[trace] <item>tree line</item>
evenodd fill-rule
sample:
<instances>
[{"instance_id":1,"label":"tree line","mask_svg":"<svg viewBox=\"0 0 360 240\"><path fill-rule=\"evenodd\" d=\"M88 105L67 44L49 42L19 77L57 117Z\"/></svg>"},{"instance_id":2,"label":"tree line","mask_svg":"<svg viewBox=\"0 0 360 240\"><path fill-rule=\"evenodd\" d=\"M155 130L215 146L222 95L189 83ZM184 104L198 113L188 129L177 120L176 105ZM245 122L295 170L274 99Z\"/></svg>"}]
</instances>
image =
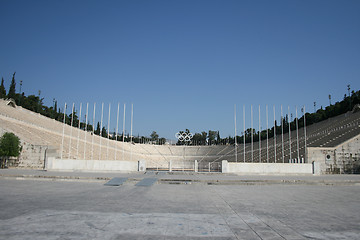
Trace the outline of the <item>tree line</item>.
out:
<instances>
[{"instance_id":1,"label":"tree line","mask_svg":"<svg viewBox=\"0 0 360 240\"><path fill-rule=\"evenodd\" d=\"M81 120L79 124L79 118L76 110L69 114L65 114L65 121L64 118L64 114L58 106L56 99L53 99L53 106L48 107L43 104L44 98L41 98L41 91L38 92L38 95L32 95L26 96L24 92L21 92L22 81L20 81L20 91L16 93L16 82L15 78L16 72L14 73L7 93L4 84L4 80L2 77L0 88L0 98L5 99L13 99L17 105L34 112L39 113L45 116L67 124L93 133L100 136L114 140L139 143L165 144L167 139L160 137L154 130L149 137L137 135L132 137L127 134L120 134L110 133L103 125L102 129L98 121L96 127ZM329 106L316 110L316 102L314 102L314 113L305 113L306 121L306 126L334 117L352 110L355 105L360 104L360 91L350 91L350 85L347 85L348 94L344 94L344 99L334 104L331 103L331 95L329 95ZM243 143L245 138L245 143L251 143L251 134L255 143L259 140L259 134L261 140L265 140L268 136L272 137L275 131L277 136L282 133L282 127L284 133L289 133L289 124L291 131L296 130L296 119L286 114L279 122L275 120L275 125L268 129L260 131L250 128L246 129L244 133L240 136L236 136L236 143ZM210 145L231 144L235 144L235 138L230 136L221 139L219 131L210 130L192 134L192 141L178 141L176 145ZM304 115L298 119L298 128L304 127ZM191 133L188 128L183 131L178 131L181 133ZM294 120L289 121L289 117Z\"/></svg>"},{"instance_id":2,"label":"tree line","mask_svg":"<svg viewBox=\"0 0 360 240\"><path fill-rule=\"evenodd\" d=\"M79 118L76 109L69 114L65 114L65 120L64 118L64 114L58 106L58 102L54 97L53 102L53 106L47 107L43 102L44 98L41 98L41 92L39 89L38 95L30 95L26 96L24 92L21 92L22 81L20 81L20 91L16 93L16 79L15 81L16 72L14 72L9 88L7 93L4 83L4 78L2 77L0 88L0 99L10 99L14 100L17 105L50 118L58 121L63 122L74 127L91 132L97 135L114 140L129 142L131 141L135 143L146 143L151 142L154 140L153 136L148 137L139 135L131 137L129 134L119 134L111 133L103 126L101 129L100 122L97 122L96 127L88 122L82 121L81 120L79 124ZM157 137L155 142L158 144L164 144L166 139Z\"/></svg>"},{"instance_id":3,"label":"tree line","mask_svg":"<svg viewBox=\"0 0 360 240\"><path fill-rule=\"evenodd\" d=\"M329 95L329 105L324 108L322 107L313 113L305 112L305 118L306 126L323 121L329 118L337 116L353 110L356 105L360 104L360 91L350 91L350 85L348 85L348 95L344 94L344 99L333 104L331 102L331 95ZM244 143L244 137L246 143L259 142L259 136L261 140L266 140L267 136L272 137L274 136L274 132L278 135L288 133L290 127L290 131L296 130L296 119L299 129L304 127L304 115L297 119L290 115L290 120L288 114L287 114L279 121L275 121L275 126L261 131L257 131L253 128L249 128L240 136L236 135L236 143ZM235 144L235 138L230 136L221 139L219 131L215 131L209 130L208 132L204 131L193 134L192 142L178 141L176 145L214 145ZM181 133L190 133L189 128L184 131L178 131ZM314 101L314 107L316 104Z\"/></svg>"}]
</instances>

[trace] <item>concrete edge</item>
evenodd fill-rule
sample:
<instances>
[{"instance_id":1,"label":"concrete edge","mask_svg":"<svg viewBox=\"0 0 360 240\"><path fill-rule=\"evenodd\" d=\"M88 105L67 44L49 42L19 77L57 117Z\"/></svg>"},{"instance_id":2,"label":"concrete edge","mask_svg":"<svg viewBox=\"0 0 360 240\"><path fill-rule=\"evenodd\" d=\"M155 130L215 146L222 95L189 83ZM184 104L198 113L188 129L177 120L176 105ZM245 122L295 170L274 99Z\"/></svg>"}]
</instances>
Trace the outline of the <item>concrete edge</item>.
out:
<instances>
[{"instance_id":1,"label":"concrete edge","mask_svg":"<svg viewBox=\"0 0 360 240\"><path fill-rule=\"evenodd\" d=\"M192 184L215 185L273 185L277 184L292 185L315 185L338 186L360 186L360 181L352 180L212 180L190 179L174 179L158 178L157 184ZM31 175L0 175L0 179L30 180L54 181L91 182L106 182L112 179L111 177L91 177L69 176L53 176ZM128 178L127 183L136 183L142 180L144 178Z\"/></svg>"}]
</instances>

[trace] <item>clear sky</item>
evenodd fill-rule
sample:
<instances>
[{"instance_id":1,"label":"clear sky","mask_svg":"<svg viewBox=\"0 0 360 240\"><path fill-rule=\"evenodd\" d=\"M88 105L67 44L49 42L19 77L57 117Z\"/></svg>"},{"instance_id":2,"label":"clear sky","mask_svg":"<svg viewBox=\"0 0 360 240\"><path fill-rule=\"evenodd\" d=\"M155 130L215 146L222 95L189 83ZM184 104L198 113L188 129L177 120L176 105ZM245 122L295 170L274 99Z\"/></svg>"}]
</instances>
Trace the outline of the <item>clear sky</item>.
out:
<instances>
[{"instance_id":1,"label":"clear sky","mask_svg":"<svg viewBox=\"0 0 360 240\"><path fill-rule=\"evenodd\" d=\"M17 90L19 90L19 80L23 81L22 91L27 95L40 93L46 105L51 106L54 97L60 105L75 103L78 110L80 103L89 103L89 117L95 101L97 120L101 114L100 104L104 102L104 121L107 125L108 104L111 103L111 129L115 129L117 102L121 104L121 115L126 102L126 130L130 132L130 104L134 103L134 134L149 135L154 130L162 137L173 138L176 132L187 128L194 132L219 130L222 138L234 134L234 104L237 104L238 134L243 130L243 104L246 108L246 126L250 128L250 104L254 105L254 127L258 125L258 106L261 105L262 129L265 125L265 105L269 104L269 123L273 117L272 108L276 106L276 119L280 116L280 105L289 106L295 116L295 106L306 106L307 111L313 112L315 101L318 107L329 105L328 94L332 95L332 102L342 100L349 83L352 90L360 90L360 0L338 0L235 1L227 0L172 0L74 1L0 0L0 77L4 77L7 90L10 84L12 74L16 70Z\"/></svg>"}]
</instances>

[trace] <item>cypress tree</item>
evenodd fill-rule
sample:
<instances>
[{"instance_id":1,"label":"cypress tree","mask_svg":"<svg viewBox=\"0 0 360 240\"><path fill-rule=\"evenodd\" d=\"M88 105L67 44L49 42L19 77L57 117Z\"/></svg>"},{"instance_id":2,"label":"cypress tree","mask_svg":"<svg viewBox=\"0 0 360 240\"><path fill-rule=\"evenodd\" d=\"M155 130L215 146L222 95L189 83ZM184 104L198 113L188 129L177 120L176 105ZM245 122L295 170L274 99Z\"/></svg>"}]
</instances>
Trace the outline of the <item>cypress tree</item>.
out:
<instances>
[{"instance_id":1,"label":"cypress tree","mask_svg":"<svg viewBox=\"0 0 360 240\"><path fill-rule=\"evenodd\" d=\"M0 89L0 98L5 98L6 96L6 90L4 86L4 80L3 77L1 82Z\"/></svg>"},{"instance_id":2,"label":"cypress tree","mask_svg":"<svg viewBox=\"0 0 360 240\"><path fill-rule=\"evenodd\" d=\"M57 101L55 101L54 106L53 112L54 118L55 119L57 119L57 114L58 116L57 111Z\"/></svg>"},{"instance_id":3,"label":"cypress tree","mask_svg":"<svg viewBox=\"0 0 360 240\"><path fill-rule=\"evenodd\" d=\"M100 124L98 121L97 126L97 127L94 133L97 135L100 135Z\"/></svg>"},{"instance_id":4,"label":"cypress tree","mask_svg":"<svg viewBox=\"0 0 360 240\"><path fill-rule=\"evenodd\" d=\"M9 91L7 96L10 100L11 97L11 99L15 99L16 95L15 88L16 90L15 76L16 72L14 72L10 86Z\"/></svg>"}]
</instances>

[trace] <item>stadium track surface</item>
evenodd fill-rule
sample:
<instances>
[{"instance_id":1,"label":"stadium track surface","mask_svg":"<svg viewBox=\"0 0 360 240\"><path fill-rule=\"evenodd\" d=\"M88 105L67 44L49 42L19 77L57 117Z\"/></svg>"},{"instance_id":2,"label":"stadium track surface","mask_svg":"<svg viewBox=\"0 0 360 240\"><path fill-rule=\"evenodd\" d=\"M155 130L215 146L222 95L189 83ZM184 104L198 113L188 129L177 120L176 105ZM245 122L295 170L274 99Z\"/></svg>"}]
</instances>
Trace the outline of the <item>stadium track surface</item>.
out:
<instances>
[{"instance_id":1,"label":"stadium track surface","mask_svg":"<svg viewBox=\"0 0 360 240\"><path fill-rule=\"evenodd\" d=\"M326 175L316 176L308 175L284 176L274 175L240 176L227 174L161 173L152 172L142 173L95 173L73 172L50 172L34 170L2 169L0 173L0 239L124 239L188 239L192 240L227 239L360 239L359 195L360 195L359 175ZM114 177L125 177L129 180L121 186L104 186L106 182ZM147 186L136 186L137 182L145 178L157 178L157 183ZM181 184L158 184L163 182Z\"/></svg>"}]
</instances>

